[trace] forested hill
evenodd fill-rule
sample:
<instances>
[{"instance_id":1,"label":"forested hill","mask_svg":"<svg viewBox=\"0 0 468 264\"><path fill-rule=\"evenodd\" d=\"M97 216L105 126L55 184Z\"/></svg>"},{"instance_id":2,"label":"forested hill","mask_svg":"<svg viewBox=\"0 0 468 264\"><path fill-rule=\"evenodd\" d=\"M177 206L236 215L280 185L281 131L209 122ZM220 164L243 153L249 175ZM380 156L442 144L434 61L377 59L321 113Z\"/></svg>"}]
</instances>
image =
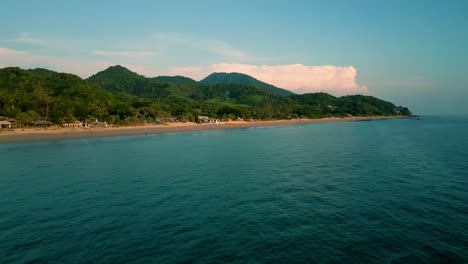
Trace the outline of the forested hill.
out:
<instances>
[{"instance_id":1,"label":"forested hill","mask_svg":"<svg viewBox=\"0 0 468 264\"><path fill-rule=\"evenodd\" d=\"M178 75L176 76L161 76L155 77L152 79L166 82L177 83L190 83L195 84L198 82L190 78Z\"/></svg>"},{"instance_id":2,"label":"forested hill","mask_svg":"<svg viewBox=\"0 0 468 264\"><path fill-rule=\"evenodd\" d=\"M99 118L105 118L109 116L109 112L121 102L114 94L88 82L75 75L64 73L59 73L43 69L25 70L13 67L0 69L0 116L5 116L19 119L25 122L30 122L40 120L49 120L54 122L58 122L64 120L73 120L76 118L83 120L89 116L93 116Z\"/></svg>"},{"instance_id":3,"label":"forested hill","mask_svg":"<svg viewBox=\"0 0 468 264\"><path fill-rule=\"evenodd\" d=\"M113 66L103 71L99 72L87 79L91 83L104 88L107 90L117 92L122 92L142 97L164 96L168 96L167 88L170 86L165 82L155 79L148 78L131 71L124 67L117 65L118 66Z\"/></svg>"},{"instance_id":4,"label":"forested hill","mask_svg":"<svg viewBox=\"0 0 468 264\"><path fill-rule=\"evenodd\" d=\"M162 117L175 117L183 121L194 121L197 116L202 115L221 118L251 118L264 120L303 117L309 118L354 116L377 116L412 115L406 107L398 107L391 103L369 96L360 95L340 97L336 97L323 93L318 93L299 95L279 95L267 89L253 85L229 84L206 85L183 77L146 78L120 66L114 66L85 80L72 74L60 73L44 69L25 70L13 67L0 69L0 116L18 119L25 122L44 120L55 122L94 119L115 123L131 123L155 120Z\"/></svg>"},{"instance_id":5,"label":"forested hill","mask_svg":"<svg viewBox=\"0 0 468 264\"><path fill-rule=\"evenodd\" d=\"M243 74L239 73L221 73L213 73L200 81L200 83L209 85L222 84L230 84L249 85L256 86L267 90L275 94L285 96L294 94L293 92L274 86L258 80L248 75Z\"/></svg>"}]
</instances>

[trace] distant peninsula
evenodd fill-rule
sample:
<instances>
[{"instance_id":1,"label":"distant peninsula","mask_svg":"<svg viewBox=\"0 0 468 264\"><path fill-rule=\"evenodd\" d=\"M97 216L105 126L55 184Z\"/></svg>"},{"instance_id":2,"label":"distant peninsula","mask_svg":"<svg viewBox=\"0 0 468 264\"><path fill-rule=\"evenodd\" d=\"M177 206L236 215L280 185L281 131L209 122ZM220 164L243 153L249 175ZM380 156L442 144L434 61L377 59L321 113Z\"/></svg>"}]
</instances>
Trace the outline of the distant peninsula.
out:
<instances>
[{"instance_id":1,"label":"distant peninsula","mask_svg":"<svg viewBox=\"0 0 468 264\"><path fill-rule=\"evenodd\" d=\"M250 76L238 73L214 73L199 82L183 76L164 76L147 78L118 65L97 73L86 80L72 74L60 73L45 69L32 69L26 70L14 67L0 69L0 123L2 128L23 127L66 126L105 125L128 126L149 123L157 124L167 122L212 122L231 120L258 121L293 119L309 119L330 118L411 116L410 109L370 96L356 95L337 97L324 93L294 94L293 92L262 82Z\"/></svg>"}]
</instances>

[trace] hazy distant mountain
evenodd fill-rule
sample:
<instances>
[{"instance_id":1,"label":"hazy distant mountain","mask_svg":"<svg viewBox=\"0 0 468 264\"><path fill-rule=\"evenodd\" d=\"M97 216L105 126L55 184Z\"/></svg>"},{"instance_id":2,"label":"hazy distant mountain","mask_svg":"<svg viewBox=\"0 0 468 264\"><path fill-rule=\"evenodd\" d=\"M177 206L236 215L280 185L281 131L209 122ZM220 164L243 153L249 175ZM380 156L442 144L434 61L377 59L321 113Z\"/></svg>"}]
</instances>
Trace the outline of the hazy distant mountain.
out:
<instances>
[{"instance_id":1,"label":"hazy distant mountain","mask_svg":"<svg viewBox=\"0 0 468 264\"><path fill-rule=\"evenodd\" d=\"M213 73L199 82L205 84L211 85L220 84L231 84L250 85L259 87L267 90L275 94L283 96L291 95L295 94L293 92L274 86L258 80L248 75L239 73Z\"/></svg>"}]
</instances>

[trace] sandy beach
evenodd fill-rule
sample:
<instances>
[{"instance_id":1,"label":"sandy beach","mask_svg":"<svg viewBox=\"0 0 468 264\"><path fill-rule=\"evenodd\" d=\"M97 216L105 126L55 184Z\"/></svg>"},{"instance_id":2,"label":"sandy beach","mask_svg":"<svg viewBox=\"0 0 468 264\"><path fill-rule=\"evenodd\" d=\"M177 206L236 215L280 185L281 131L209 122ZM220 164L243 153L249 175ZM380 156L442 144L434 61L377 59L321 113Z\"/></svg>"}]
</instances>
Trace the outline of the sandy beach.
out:
<instances>
[{"instance_id":1,"label":"sandy beach","mask_svg":"<svg viewBox=\"0 0 468 264\"><path fill-rule=\"evenodd\" d=\"M404 118L399 116L395 116L389 117L381 116L379 117L357 117L335 118L311 119L278 120L270 121L255 121L251 122L241 121L222 122L219 124L199 124L191 122L179 122L155 125L151 124L132 126L119 126L103 128L66 128L62 127L40 128L28 128L22 129L4 130L0 132L0 143L32 141L52 140L75 139L84 138L107 137L134 135L144 135L177 132L183 132L227 129L257 127L282 126L312 123L355 121L378 120L396 118Z\"/></svg>"}]
</instances>

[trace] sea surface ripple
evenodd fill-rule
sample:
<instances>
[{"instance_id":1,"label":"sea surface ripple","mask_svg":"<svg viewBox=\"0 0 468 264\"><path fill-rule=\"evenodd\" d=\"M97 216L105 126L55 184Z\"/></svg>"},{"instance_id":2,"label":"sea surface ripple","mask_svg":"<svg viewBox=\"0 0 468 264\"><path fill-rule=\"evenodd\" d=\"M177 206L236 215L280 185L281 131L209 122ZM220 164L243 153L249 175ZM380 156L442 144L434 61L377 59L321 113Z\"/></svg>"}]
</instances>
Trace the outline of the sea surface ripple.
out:
<instances>
[{"instance_id":1,"label":"sea surface ripple","mask_svg":"<svg viewBox=\"0 0 468 264\"><path fill-rule=\"evenodd\" d=\"M404 119L364 122L323 123L279 127L165 134L156 135L7 144L0 145L0 263L335 263L468 263L468 119L459 117L423 117L419 120Z\"/></svg>"}]
</instances>

